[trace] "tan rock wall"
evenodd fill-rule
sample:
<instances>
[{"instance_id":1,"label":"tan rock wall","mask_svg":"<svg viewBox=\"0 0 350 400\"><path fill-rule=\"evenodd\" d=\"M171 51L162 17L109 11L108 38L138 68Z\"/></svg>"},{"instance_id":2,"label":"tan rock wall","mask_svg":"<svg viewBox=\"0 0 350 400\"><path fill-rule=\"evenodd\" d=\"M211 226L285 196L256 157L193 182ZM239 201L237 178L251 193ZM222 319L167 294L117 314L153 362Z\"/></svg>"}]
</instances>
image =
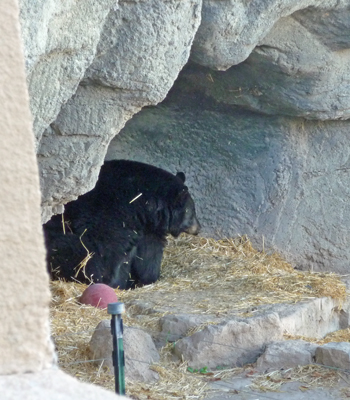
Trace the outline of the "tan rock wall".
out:
<instances>
[{"instance_id":1,"label":"tan rock wall","mask_svg":"<svg viewBox=\"0 0 350 400\"><path fill-rule=\"evenodd\" d=\"M4 374L39 371L52 365L54 353L52 344L49 338L49 300L48 277L45 267L45 255L40 220L40 195L37 162L34 152L34 144L26 83L18 17L18 6L16 0L1 0L0 5L0 128L1 135L0 156L0 270L1 293L0 314L0 374Z\"/></svg>"},{"instance_id":2,"label":"tan rock wall","mask_svg":"<svg viewBox=\"0 0 350 400\"><path fill-rule=\"evenodd\" d=\"M65 400L75 399L96 400L122 399L113 393L92 385L84 384L53 367L55 354L50 338L49 319L49 305L50 297L48 276L45 264L45 251L41 223L39 178L36 158L34 152L34 140L24 68L23 52L20 35L17 0L1 0L0 5L0 133L1 137L0 156L0 277L1 286L0 321L0 400L26 399Z\"/></svg>"}]
</instances>

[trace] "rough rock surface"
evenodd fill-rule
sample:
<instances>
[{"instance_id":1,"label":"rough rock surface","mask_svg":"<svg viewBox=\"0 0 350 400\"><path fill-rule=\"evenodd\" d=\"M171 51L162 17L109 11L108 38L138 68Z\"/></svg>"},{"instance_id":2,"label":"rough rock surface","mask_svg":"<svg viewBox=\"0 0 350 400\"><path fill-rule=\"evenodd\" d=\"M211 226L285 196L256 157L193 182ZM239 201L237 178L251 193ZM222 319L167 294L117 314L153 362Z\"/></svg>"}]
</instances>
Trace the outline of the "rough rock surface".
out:
<instances>
[{"instance_id":1,"label":"rough rock surface","mask_svg":"<svg viewBox=\"0 0 350 400\"><path fill-rule=\"evenodd\" d=\"M47 220L53 211L59 211L64 203L91 189L95 183L110 141L120 130L128 119L144 106L157 103L163 100L189 56L192 42L200 21L200 0L194 0L162 2L158 0L135 2L121 1L116 10L111 10L102 31L95 59L87 70L75 94L62 108L54 123L44 132L38 153L42 182L44 215L42 220Z\"/></svg>"},{"instance_id":2,"label":"rough rock surface","mask_svg":"<svg viewBox=\"0 0 350 400\"><path fill-rule=\"evenodd\" d=\"M232 106L227 106L214 102L200 92L195 94L184 90L186 83L180 79L167 100L159 106L143 110L130 121L110 145L107 158L128 158L151 163L174 172L178 170L185 171L191 192L196 202L198 219L202 222L203 234L233 237L242 234L247 234L259 248L265 240L265 249L273 247L299 268L347 273L350 260L350 234L347 228L350 224L350 199L349 178L350 142L348 121L326 121L317 123L308 120L249 113Z\"/></svg>"},{"instance_id":3,"label":"rough rock surface","mask_svg":"<svg viewBox=\"0 0 350 400\"><path fill-rule=\"evenodd\" d=\"M261 307L256 310L256 315L268 318L269 314L273 313L277 313L279 317L283 331L293 335L298 335L306 337L322 338L328 334L335 331L348 328L349 324L349 317L350 305L348 301L340 305L339 301L329 298L324 297L307 300L292 305L288 304L277 304ZM203 315L174 313L160 318L159 323L161 331L160 335L161 343L165 340L170 342L175 341L187 335L190 330L209 323L213 325L236 318L234 315L227 315L224 317L219 317L212 315ZM166 309L158 311L165 313ZM183 299L185 303L187 299ZM183 308L181 304L179 308Z\"/></svg>"},{"instance_id":4,"label":"rough rock surface","mask_svg":"<svg viewBox=\"0 0 350 400\"><path fill-rule=\"evenodd\" d=\"M347 81L350 71L350 56L347 50L350 45L350 38L345 39L342 35L336 36L337 30L343 28L346 32L350 27L349 8L333 10L305 10L297 12L287 18L282 18L276 23L244 62L234 66L225 72L212 71L208 68L200 69L198 74L195 67L188 77L211 96L221 103L238 105L251 110L273 115L283 115L303 117L309 119L321 120L348 119L350 115L349 101L350 93L348 85L343 83ZM333 36L329 32L329 27L334 27ZM205 77L210 75L210 79Z\"/></svg>"},{"instance_id":5,"label":"rough rock surface","mask_svg":"<svg viewBox=\"0 0 350 400\"><path fill-rule=\"evenodd\" d=\"M332 367L340 368L349 370L350 366L350 343L342 342L336 343L328 343L322 346L319 346L316 350L316 362L320 364L326 365Z\"/></svg>"},{"instance_id":6,"label":"rough rock surface","mask_svg":"<svg viewBox=\"0 0 350 400\"><path fill-rule=\"evenodd\" d=\"M276 370L282 368L294 368L292 367L307 365L313 363L317 345L301 340L292 340L288 341L275 342L268 344L263 354L257 359L257 368L260 370Z\"/></svg>"},{"instance_id":7,"label":"rough rock surface","mask_svg":"<svg viewBox=\"0 0 350 400\"><path fill-rule=\"evenodd\" d=\"M43 221L48 220L53 213L62 212L64 204L93 187L111 140L131 117L142 108L162 101L190 57L191 61L175 84L175 90L183 96L172 96L156 110L143 110L114 143L108 158L119 156L147 161L169 170L184 169L198 194L199 217L203 220L203 232L212 236L216 233L228 236L247 233L255 242L274 247L302 268L345 272L350 259L348 227L350 222L348 181L349 163L348 121L333 121L350 118L349 51L350 6L348 0L258 0L253 2L225 0L219 2L213 0L129 1L82 2L55 0L20 0L22 28L32 112L37 143L42 193ZM247 109L260 113L247 114Z\"/></svg>"},{"instance_id":8,"label":"rough rock surface","mask_svg":"<svg viewBox=\"0 0 350 400\"><path fill-rule=\"evenodd\" d=\"M161 330L161 338L166 341L173 342L185 336L190 330L199 326L203 324L210 323L214 323L216 318L212 316L205 315L187 314L170 314L160 318L159 323ZM224 322L218 318L217 318L217 323Z\"/></svg>"},{"instance_id":9,"label":"rough rock surface","mask_svg":"<svg viewBox=\"0 0 350 400\"><path fill-rule=\"evenodd\" d=\"M287 378L285 383L282 384L278 391L274 392L270 391L260 391L249 385L254 385L255 374L248 377L245 375L227 380L226 379L224 384L220 381L211 385L216 391L216 392L209 394L205 397L205 400L261 400L265 399L274 400L340 400L344 398L344 392L349 393L346 389L347 385L341 378L335 387L314 387L313 385L307 386L305 384L302 380L289 382ZM283 371L281 374L284 377ZM288 376L288 371L285 375Z\"/></svg>"},{"instance_id":10,"label":"rough rock surface","mask_svg":"<svg viewBox=\"0 0 350 400\"><path fill-rule=\"evenodd\" d=\"M201 368L205 366L209 368L215 368L219 366L240 366L254 362L262 352L264 345L275 340L281 340L283 332L279 318L277 314L271 314L265 317L258 317L245 320L241 319L233 320L216 325L209 325L202 330L176 342L174 351L177 356L187 361L190 367L197 368Z\"/></svg>"},{"instance_id":11,"label":"rough rock surface","mask_svg":"<svg viewBox=\"0 0 350 400\"><path fill-rule=\"evenodd\" d=\"M149 368L151 364L159 361L159 356L152 339L149 334L139 329L131 328L124 326L123 342L125 355L125 374L126 378L136 381L147 382L155 381L159 378L157 373ZM110 324L111 320L102 320L96 328L92 336L89 346L92 359L105 359L103 366L108 368L114 374L114 369L112 359L112 355L113 345Z\"/></svg>"},{"instance_id":12,"label":"rough rock surface","mask_svg":"<svg viewBox=\"0 0 350 400\"><path fill-rule=\"evenodd\" d=\"M35 373L26 373L7 375L0 375L0 391L2 400L12 400L17 399L34 400L71 400L75 399L94 400L125 400L126 396L120 396L110 391L94 385L79 381L76 378L64 373L58 369L54 368L45 370Z\"/></svg>"},{"instance_id":13,"label":"rough rock surface","mask_svg":"<svg viewBox=\"0 0 350 400\"><path fill-rule=\"evenodd\" d=\"M310 299L291 304L278 304L260 305L255 308L254 313L254 318L258 317L269 320L271 315L278 315L283 332L293 335L297 335L321 339L329 333L349 327L350 302L348 301L341 303L337 300L330 298L325 297ZM164 295L154 292L148 294L148 301L146 309L142 307L142 300L128 304L129 309L132 308L133 316L141 319L144 316L156 313L165 315L159 319L159 326L160 330L159 335L160 341L175 341L188 335L190 330L197 329L206 325L217 325L241 318L235 312L229 313L225 313L221 316L208 313L206 314L193 314L193 309L191 303L192 298L185 293L181 293L181 296L177 296L176 304L171 304L163 306L159 306L159 297ZM193 290L191 294L198 299L204 294L200 291Z\"/></svg>"},{"instance_id":14,"label":"rough rock surface","mask_svg":"<svg viewBox=\"0 0 350 400\"><path fill-rule=\"evenodd\" d=\"M284 330L293 335L299 335L309 337L322 338L330 333L341 329L345 329L349 327L349 322L350 304L348 300L343 303L331 298L322 297L300 302L293 305L274 305L273 310L278 313Z\"/></svg>"},{"instance_id":15,"label":"rough rock surface","mask_svg":"<svg viewBox=\"0 0 350 400\"><path fill-rule=\"evenodd\" d=\"M253 2L225 0L218 2L214 0L203 0L202 21L194 42L191 59L197 63L214 69L225 70L244 61L271 30L276 22L282 18L288 16L297 11L306 9L312 13L329 13L329 10L340 10L344 18L334 20L339 23L334 23L330 35L345 38L345 31L336 31L335 27L342 25L342 21L347 19L343 11L348 5L348 1L324 0L274 0L270 1L258 0ZM317 26L326 25L325 21L314 18L311 23Z\"/></svg>"},{"instance_id":16,"label":"rough rock surface","mask_svg":"<svg viewBox=\"0 0 350 400\"><path fill-rule=\"evenodd\" d=\"M100 3L93 0L81 1L70 0L66 1L46 0L20 0L20 14L28 83L29 87L30 102L33 119L33 126L37 142L39 142L43 132L56 118L62 105L74 94L87 68L95 57L96 49L105 20L110 10L116 4L116 0L107 0Z\"/></svg>"}]
</instances>

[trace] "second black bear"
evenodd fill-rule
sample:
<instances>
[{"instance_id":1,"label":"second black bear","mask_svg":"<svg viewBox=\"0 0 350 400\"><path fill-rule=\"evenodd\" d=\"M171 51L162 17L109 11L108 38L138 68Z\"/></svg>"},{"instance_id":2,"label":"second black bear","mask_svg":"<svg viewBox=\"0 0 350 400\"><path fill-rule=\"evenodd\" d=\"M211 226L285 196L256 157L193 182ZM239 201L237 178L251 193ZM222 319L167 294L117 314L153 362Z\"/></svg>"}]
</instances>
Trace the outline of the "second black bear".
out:
<instances>
[{"instance_id":1,"label":"second black bear","mask_svg":"<svg viewBox=\"0 0 350 400\"><path fill-rule=\"evenodd\" d=\"M93 190L81 196L77 200L67 204L63 215L57 215L44 225L48 267L53 278L75 279L82 282L101 282L115 288L125 289L132 288L139 284L151 284L159 278L161 262L167 234L177 237L181 233L197 234L201 228L196 216L194 203L185 184L185 175L181 172L175 175L156 167L138 162L123 160L106 161L101 169L98 181Z\"/></svg>"}]
</instances>

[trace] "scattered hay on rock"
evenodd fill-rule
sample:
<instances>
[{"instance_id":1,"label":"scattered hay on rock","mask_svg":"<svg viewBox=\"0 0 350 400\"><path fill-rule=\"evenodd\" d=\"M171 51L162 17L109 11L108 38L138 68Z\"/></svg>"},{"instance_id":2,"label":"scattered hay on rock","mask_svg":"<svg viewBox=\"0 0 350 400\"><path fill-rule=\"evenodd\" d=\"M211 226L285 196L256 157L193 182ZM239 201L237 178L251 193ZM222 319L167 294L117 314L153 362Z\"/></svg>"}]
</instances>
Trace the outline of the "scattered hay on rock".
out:
<instances>
[{"instance_id":1,"label":"scattered hay on rock","mask_svg":"<svg viewBox=\"0 0 350 400\"><path fill-rule=\"evenodd\" d=\"M127 311L123 317L124 324L142 328L148 331L157 331L159 318L166 313L178 312L225 315L235 312L239 315L249 316L253 314L259 305L279 303L293 303L307 298L329 296L344 302L346 294L345 286L336 274L302 272L295 270L277 254L269 254L255 250L246 237L218 240L182 235L176 239L170 239L164 253L161 279L153 285L126 291L116 290L117 298L126 304ZM51 328L58 355L60 367L68 373L85 382L94 383L114 391L114 376L91 362L88 350L88 344L95 328L102 319L110 318L106 311L89 306L79 304L78 300L87 286L81 283L54 281L51 285L52 296L51 311ZM150 384L127 382L127 394L137 399L200 399L208 388L207 383L237 374L239 369L220 371L208 375L192 374L188 372L186 363L176 362L172 359L171 349L172 345L168 344L161 352L161 361L152 367L160 374L159 382ZM136 301L150 303L151 312L141 316L129 305Z\"/></svg>"},{"instance_id":2,"label":"scattered hay on rock","mask_svg":"<svg viewBox=\"0 0 350 400\"><path fill-rule=\"evenodd\" d=\"M284 338L287 340L303 340L308 342L317 344L321 345L332 342L350 342L350 328L346 328L346 329L339 330L328 334L323 338L313 338L296 335L284 334Z\"/></svg>"},{"instance_id":3,"label":"scattered hay on rock","mask_svg":"<svg viewBox=\"0 0 350 400\"><path fill-rule=\"evenodd\" d=\"M300 384L299 390L306 391L309 389L317 387L329 387L327 388L337 387L340 379L338 371L327 369L326 367L315 365L307 365L283 370L279 370L275 371L255 377L249 389L265 392L270 391L279 391L283 384L291 382L299 382Z\"/></svg>"},{"instance_id":4,"label":"scattered hay on rock","mask_svg":"<svg viewBox=\"0 0 350 400\"><path fill-rule=\"evenodd\" d=\"M250 316L252 312L256 311L257 306L278 303L292 303L310 298L327 296L337 299L341 302L345 300L346 294L346 287L336 274L328 273L315 273L296 270L276 253L269 254L255 250L248 238L244 237L218 240L182 235L176 239L170 239L164 253L161 280L152 285L137 289L137 294L131 290L120 294L125 303L140 298L152 304L154 308L167 312L180 311L186 313L191 313L224 315L235 312L243 316Z\"/></svg>"}]
</instances>

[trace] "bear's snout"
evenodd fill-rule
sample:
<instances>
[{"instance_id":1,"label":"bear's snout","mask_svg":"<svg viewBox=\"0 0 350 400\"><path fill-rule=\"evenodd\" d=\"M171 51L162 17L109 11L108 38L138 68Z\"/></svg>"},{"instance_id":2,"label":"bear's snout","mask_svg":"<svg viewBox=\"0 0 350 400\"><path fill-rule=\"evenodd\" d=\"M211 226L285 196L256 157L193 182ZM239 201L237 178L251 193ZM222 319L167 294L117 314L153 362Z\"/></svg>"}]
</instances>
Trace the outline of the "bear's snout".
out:
<instances>
[{"instance_id":1,"label":"bear's snout","mask_svg":"<svg viewBox=\"0 0 350 400\"><path fill-rule=\"evenodd\" d=\"M201 226L198 220L196 218L193 223L190 227L185 230L186 233L193 235L198 235L199 231L200 233Z\"/></svg>"}]
</instances>

